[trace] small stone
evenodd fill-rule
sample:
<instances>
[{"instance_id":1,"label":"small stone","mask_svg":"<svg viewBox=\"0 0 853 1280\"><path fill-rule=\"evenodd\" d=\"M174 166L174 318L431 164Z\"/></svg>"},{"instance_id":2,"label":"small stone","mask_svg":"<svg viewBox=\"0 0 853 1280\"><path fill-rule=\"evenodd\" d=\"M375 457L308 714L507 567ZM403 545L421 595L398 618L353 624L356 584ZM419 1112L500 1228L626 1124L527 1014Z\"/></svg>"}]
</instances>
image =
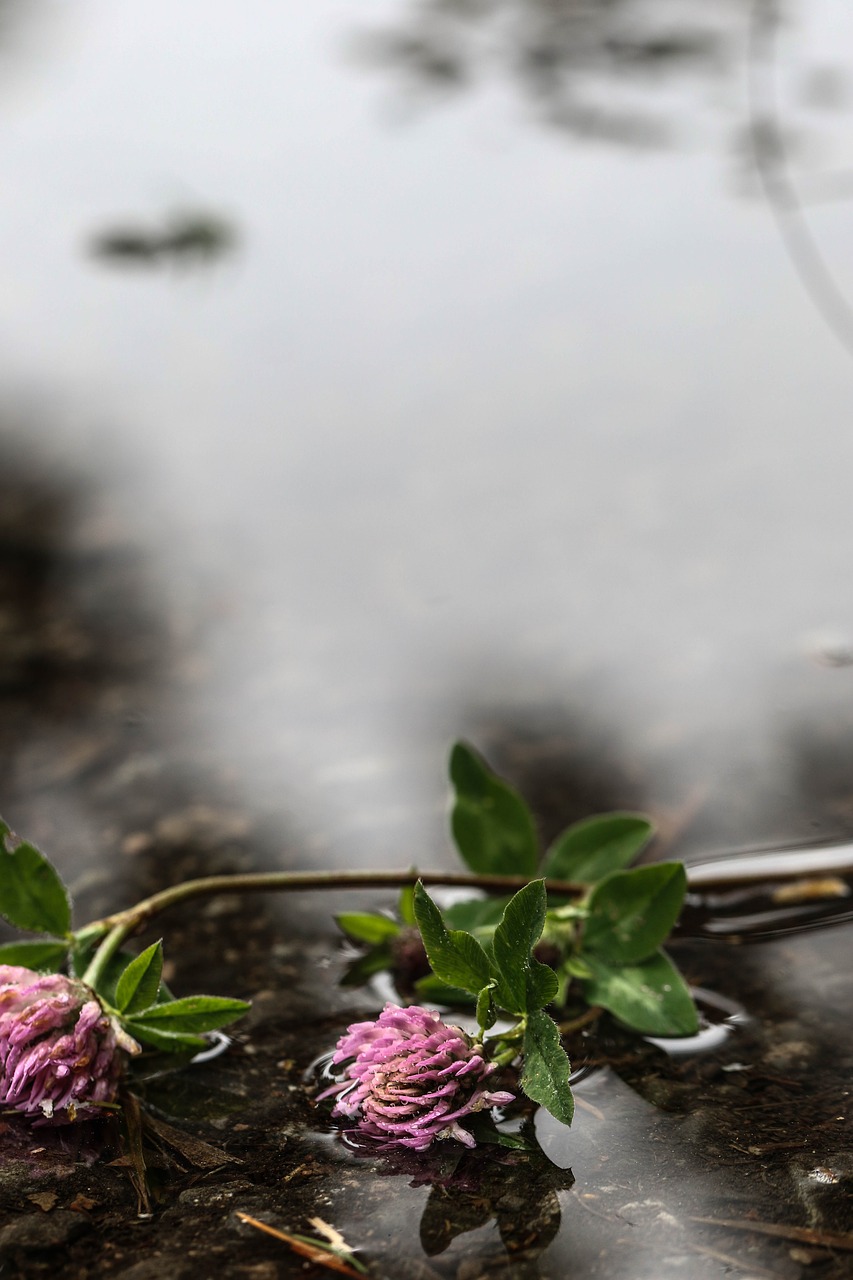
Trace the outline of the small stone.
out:
<instances>
[{"instance_id":1,"label":"small stone","mask_svg":"<svg viewBox=\"0 0 853 1280\"><path fill-rule=\"evenodd\" d=\"M0 1228L0 1255L16 1250L27 1252L54 1249L65 1245L90 1227L87 1219L68 1210L58 1210L47 1216L43 1213L26 1214L17 1218Z\"/></svg>"}]
</instances>

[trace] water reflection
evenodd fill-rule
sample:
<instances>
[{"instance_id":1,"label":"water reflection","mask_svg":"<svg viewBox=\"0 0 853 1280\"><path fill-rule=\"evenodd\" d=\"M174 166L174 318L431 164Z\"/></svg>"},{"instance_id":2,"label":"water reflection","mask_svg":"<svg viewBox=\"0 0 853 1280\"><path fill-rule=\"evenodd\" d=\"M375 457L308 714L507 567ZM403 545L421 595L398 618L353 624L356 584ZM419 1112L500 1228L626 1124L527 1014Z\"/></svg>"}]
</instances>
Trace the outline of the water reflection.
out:
<instances>
[{"instance_id":1,"label":"water reflection","mask_svg":"<svg viewBox=\"0 0 853 1280\"><path fill-rule=\"evenodd\" d=\"M446 93L472 87L490 74L507 74L549 123L579 137L640 147L665 145L683 126L666 102L666 93L654 90L680 78L717 80L736 60L740 47L744 3L713 7L699 0L673 8L640 0L619 0L605 5L589 0L416 0L396 16L361 40L362 55L399 73L408 85Z\"/></svg>"},{"instance_id":2,"label":"water reflection","mask_svg":"<svg viewBox=\"0 0 853 1280\"><path fill-rule=\"evenodd\" d=\"M723 145L747 171L744 189L759 189L774 215L786 250L810 301L845 348L853 354L853 310L849 287L839 280L839 262L821 246L821 235L807 215L807 206L850 199L849 135L841 140L843 167L832 119L849 108L850 68L835 61L809 60L811 17L773 0L736 0L722 7L699 0L673 8L650 0L621 0L608 4L577 0L412 0L407 12L362 40L363 56L398 73L406 86L448 93L479 86L491 76L508 76L548 123L580 138L643 149L683 141L710 103L722 121ZM781 90L780 47L784 30L792 24L806 28L792 66L785 66L784 103ZM733 78L744 73L749 88L746 102L730 90Z\"/></svg>"},{"instance_id":3,"label":"water reflection","mask_svg":"<svg viewBox=\"0 0 853 1280\"><path fill-rule=\"evenodd\" d=\"M234 223L208 211L175 211L164 219L161 225L146 226L140 223L117 224L98 233L90 240L90 251L93 257L107 264L129 267L153 267L162 265L185 266L207 266L234 251L238 242Z\"/></svg>"},{"instance_id":4,"label":"water reflection","mask_svg":"<svg viewBox=\"0 0 853 1280\"><path fill-rule=\"evenodd\" d=\"M538 1260L557 1235L562 1218L561 1194L572 1187L574 1179L571 1169L563 1169L545 1156L528 1121L516 1131L517 1150L500 1148L495 1131L490 1142L468 1153L456 1143L439 1144L426 1153L390 1151L377 1155L375 1146L364 1143L351 1147L355 1159L366 1162L375 1176L405 1178L410 1189L421 1189L418 1234L424 1256L438 1260L443 1274L460 1265L476 1251L482 1275L511 1275L519 1280L541 1276ZM383 1196L386 1207L373 1212L369 1224L359 1223L359 1242L369 1249L371 1239L381 1240L388 1232L400 1233L398 1215L401 1203L396 1191L392 1201ZM399 1275L407 1275L408 1250L403 1243ZM405 1206L409 1216L415 1205Z\"/></svg>"}]
</instances>

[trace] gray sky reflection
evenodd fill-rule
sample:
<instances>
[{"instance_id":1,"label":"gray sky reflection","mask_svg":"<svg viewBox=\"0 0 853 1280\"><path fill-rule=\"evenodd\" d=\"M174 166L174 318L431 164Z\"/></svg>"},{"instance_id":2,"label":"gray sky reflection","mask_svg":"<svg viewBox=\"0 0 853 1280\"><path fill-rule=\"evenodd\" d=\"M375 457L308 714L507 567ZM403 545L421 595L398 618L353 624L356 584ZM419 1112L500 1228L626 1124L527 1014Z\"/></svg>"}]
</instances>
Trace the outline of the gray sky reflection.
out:
<instances>
[{"instance_id":1,"label":"gray sky reflection","mask_svg":"<svg viewBox=\"0 0 853 1280\"><path fill-rule=\"evenodd\" d=\"M211 678L200 694L213 749L237 761L260 804L280 804L282 784L315 831L318 856L369 862L443 840L443 750L460 732L501 743L501 726L524 723L561 751L579 723L606 739L636 801L678 812L691 803L703 816L686 838L707 847L834 832L848 821L837 800L812 812L796 743L817 724L839 746L851 739L847 672L813 660L820 635L853 633L853 615L843 590L849 558L850 362L834 348L792 276L763 205L737 196L725 145L634 153L540 129L500 81L404 125L388 112L389 81L350 60L353 33L388 7L129 4L118 6L87 2L43 68L28 65L4 105L0 155L7 195L0 205L0 318L7 394L47 396L72 447L103 458L102 439L140 478L127 492L169 591L204 582ZM128 218L154 224L185 206L214 209L240 226L243 252L203 273L126 276L97 269L84 252L93 231ZM809 67L837 61L841 15L826 4L812 13L804 36ZM850 245L843 204L820 222L822 245L843 276ZM746 95L736 70L722 92L722 135L745 117ZM676 116L708 120L685 76L664 94ZM794 93L801 66L783 40L783 83ZM832 117L832 156L841 151L847 117Z\"/></svg>"}]
</instances>

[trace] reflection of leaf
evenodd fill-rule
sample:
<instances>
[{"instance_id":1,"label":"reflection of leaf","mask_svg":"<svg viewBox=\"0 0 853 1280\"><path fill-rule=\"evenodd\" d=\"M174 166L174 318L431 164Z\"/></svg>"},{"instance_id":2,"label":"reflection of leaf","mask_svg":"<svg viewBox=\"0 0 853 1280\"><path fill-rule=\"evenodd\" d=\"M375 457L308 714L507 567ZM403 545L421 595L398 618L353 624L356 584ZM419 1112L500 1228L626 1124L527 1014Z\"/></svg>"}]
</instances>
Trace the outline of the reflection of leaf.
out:
<instances>
[{"instance_id":1,"label":"reflection of leaf","mask_svg":"<svg viewBox=\"0 0 853 1280\"><path fill-rule=\"evenodd\" d=\"M396 15L364 33L361 44L363 58L397 73L405 87L444 96L484 83L489 74L509 72L511 80L549 125L576 135L635 147L666 144L670 132L664 111L667 99L660 100L654 87L684 70L714 76L738 36L720 26L718 8L710 10L718 21L695 17L685 24L682 6L644 6L641 22L626 23L624 4L584 4L569 0L514 5L456 0L421 0L406 6L392 6L388 12Z\"/></svg>"},{"instance_id":2,"label":"reflection of leaf","mask_svg":"<svg viewBox=\"0 0 853 1280\"><path fill-rule=\"evenodd\" d=\"M130 224L113 226L95 235L90 242L91 253L96 259L119 266L157 266L164 262L179 262L208 263L232 250L237 242L236 230L231 223L209 212L184 210L175 212L159 225Z\"/></svg>"},{"instance_id":3,"label":"reflection of leaf","mask_svg":"<svg viewBox=\"0 0 853 1280\"><path fill-rule=\"evenodd\" d=\"M469 1193L460 1194L456 1188L435 1184L431 1190L420 1222L420 1238L423 1249L427 1256L432 1257L444 1251L455 1237L482 1226L494 1216L494 1207L487 1197Z\"/></svg>"},{"instance_id":4,"label":"reflection of leaf","mask_svg":"<svg viewBox=\"0 0 853 1280\"><path fill-rule=\"evenodd\" d=\"M522 1250L528 1255L541 1253L556 1236L559 1230L561 1219L560 1203L556 1191L548 1186L541 1195L537 1185L537 1199L531 1206L530 1217L518 1218L514 1197L507 1195L496 1202L496 1215L502 1241L512 1257L517 1258Z\"/></svg>"},{"instance_id":5,"label":"reflection of leaf","mask_svg":"<svg viewBox=\"0 0 853 1280\"><path fill-rule=\"evenodd\" d=\"M429 1257L445 1251L455 1238L495 1220L504 1244L514 1259L523 1251L529 1256L541 1253L556 1235L560 1222L560 1208L557 1191L570 1188L574 1180L571 1170L563 1170L552 1164L535 1144L531 1131L516 1140L526 1142L528 1151L505 1152L481 1147L462 1156L452 1173L434 1179L421 1221L420 1232L422 1247Z\"/></svg>"}]
</instances>

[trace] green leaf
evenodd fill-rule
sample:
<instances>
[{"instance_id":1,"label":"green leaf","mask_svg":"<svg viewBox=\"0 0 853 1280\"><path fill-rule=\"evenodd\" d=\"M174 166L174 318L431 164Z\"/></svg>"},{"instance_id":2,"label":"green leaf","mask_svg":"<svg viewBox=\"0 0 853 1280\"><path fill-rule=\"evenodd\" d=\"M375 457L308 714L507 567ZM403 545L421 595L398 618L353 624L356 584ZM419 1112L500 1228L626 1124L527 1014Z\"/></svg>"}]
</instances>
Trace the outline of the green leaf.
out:
<instances>
[{"instance_id":1,"label":"green leaf","mask_svg":"<svg viewBox=\"0 0 853 1280\"><path fill-rule=\"evenodd\" d=\"M602 1006L631 1028L642 1033L666 1036L682 1036L695 1034L698 1029L697 1012L687 984L670 959L662 950L639 964L619 967L608 965L602 958L589 954L585 956L593 975L584 985L585 996L590 1005Z\"/></svg>"},{"instance_id":2,"label":"green leaf","mask_svg":"<svg viewBox=\"0 0 853 1280\"><path fill-rule=\"evenodd\" d=\"M399 896L397 909L401 920L404 924L412 926L416 924L413 901L414 899L414 885L407 885L402 888Z\"/></svg>"},{"instance_id":3,"label":"green leaf","mask_svg":"<svg viewBox=\"0 0 853 1280\"><path fill-rule=\"evenodd\" d=\"M420 1000L450 1007L462 1006L467 1008L475 1005L475 998L473 994L461 988L452 986L444 982L433 974L429 974L418 980L415 984L415 990Z\"/></svg>"},{"instance_id":4,"label":"green leaf","mask_svg":"<svg viewBox=\"0 0 853 1280\"><path fill-rule=\"evenodd\" d=\"M162 941L158 941L134 958L121 973L116 984L115 1006L120 1013L131 1015L146 1009L155 1003L159 991L163 965Z\"/></svg>"},{"instance_id":5,"label":"green leaf","mask_svg":"<svg viewBox=\"0 0 853 1280\"><path fill-rule=\"evenodd\" d=\"M592 977L592 971L587 963L579 956L574 954L567 957L563 967L570 976L582 979L586 979Z\"/></svg>"},{"instance_id":6,"label":"green leaf","mask_svg":"<svg viewBox=\"0 0 853 1280\"><path fill-rule=\"evenodd\" d=\"M395 936L400 932L399 924L385 916L375 913L340 913L334 917L337 924L347 936L356 941L371 944L377 944Z\"/></svg>"},{"instance_id":7,"label":"green leaf","mask_svg":"<svg viewBox=\"0 0 853 1280\"><path fill-rule=\"evenodd\" d=\"M473 931L490 928L498 924L509 901L509 896L468 899L452 904L444 910L443 915L446 922L454 928Z\"/></svg>"},{"instance_id":8,"label":"green leaf","mask_svg":"<svg viewBox=\"0 0 853 1280\"><path fill-rule=\"evenodd\" d=\"M535 880L516 893L507 905L500 923L495 930L493 945L494 957L500 980L496 992L497 1003L512 1013L522 1014L533 1008L540 1008L551 1000L557 989L557 980L552 970L538 962L530 953L539 940L545 922L546 894L543 880Z\"/></svg>"},{"instance_id":9,"label":"green leaf","mask_svg":"<svg viewBox=\"0 0 853 1280\"><path fill-rule=\"evenodd\" d=\"M530 963L530 969L527 982L527 1010L541 1009L551 1003L555 998L559 989L559 980L555 971L547 965L541 964L533 958Z\"/></svg>"},{"instance_id":10,"label":"green leaf","mask_svg":"<svg viewBox=\"0 0 853 1280\"><path fill-rule=\"evenodd\" d=\"M117 985L126 968L138 958L128 951L122 949L110 958L96 985L97 993L107 1005L117 1008ZM72 946L70 965L72 976L80 978L86 970L101 939L97 937L88 939L84 938L81 946ZM175 999L165 982L161 981L156 997L158 1005Z\"/></svg>"},{"instance_id":11,"label":"green leaf","mask_svg":"<svg viewBox=\"0 0 853 1280\"><path fill-rule=\"evenodd\" d=\"M0 819L0 914L16 927L31 932L65 935L69 932L71 915L70 901L66 890L57 872L44 856L31 844L23 842L12 848L10 830Z\"/></svg>"},{"instance_id":12,"label":"green leaf","mask_svg":"<svg viewBox=\"0 0 853 1280\"><path fill-rule=\"evenodd\" d=\"M221 1027L244 1015L251 1008L247 1002L229 998L200 995L183 998L151 1006L137 1016L126 1017L124 1020L133 1035L133 1029L140 1020L147 1026L169 1033L198 1034Z\"/></svg>"},{"instance_id":13,"label":"green leaf","mask_svg":"<svg viewBox=\"0 0 853 1280\"><path fill-rule=\"evenodd\" d=\"M65 963L69 949L69 943L60 941L47 940L43 941L32 941L14 942L0 946L0 964L23 967L42 973L58 972Z\"/></svg>"},{"instance_id":14,"label":"green leaf","mask_svg":"<svg viewBox=\"0 0 853 1280\"><path fill-rule=\"evenodd\" d=\"M345 987L361 986L377 973L392 967L393 959L390 947L385 943L373 948L364 955L360 956L349 964L340 979L340 984Z\"/></svg>"},{"instance_id":15,"label":"green leaf","mask_svg":"<svg viewBox=\"0 0 853 1280\"><path fill-rule=\"evenodd\" d=\"M463 931L448 931L439 910L419 881L415 887L414 910L429 962L436 975L450 986L460 987L476 996L492 977L489 960L481 945L473 936Z\"/></svg>"},{"instance_id":16,"label":"green leaf","mask_svg":"<svg viewBox=\"0 0 853 1280\"><path fill-rule=\"evenodd\" d=\"M524 1064L520 1082L522 1090L533 1101L543 1106L557 1119L568 1126L572 1123L574 1103L569 1083L571 1069L568 1057L562 1046L558 1028L552 1019L541 1010L534 1010L528 1017L524 1040Z\"/></svg>"},{"instance_id":17,"label":"green leaf","mask_svg":"<svg viewBox=\"0 0 853 1280\"><path fill-rule=\"evenodd\" d=\"M655 832L652 824L644 815L620 812L590 817L571 826L558 837L546 855L543 874L548 878L594 883L613 872L627 867L649 842Z\"/></svg>"},{"instance_id":18,"label":"green leaf","mask_svg":"<svg viewBox=\"0 0 853 1280\"><path fill-rule=\"evenodd\" d=\"M200 1035L169 1031L140 1019L126 1021L127 1030L135 1039L165 1051L176 1053L191 1050L198 1051L209 1047L209 1041Z\"/></svg>"},{"instance_id":19,"label":"green leaf","mask_svg":"<svg viewBox=\"0 0 853 1280\"><path fill-rule=\"evenodd\" d=\"M678 862L655 864L629 871L613 873L598 884L590 896L582 943L583 953L594 952L612 965L636 963L653 954L668 936L680 913L687 885L684 865Z\"/></svg>"},{"instance_id":20,"label":"green leaf","mask_svg":"<svg viewBox=\"0 0 853 1280\"><path fill-rule=\"evenodd\" d=\"M538 859L537 837L532 815L521 797L507 784L495 776L478 754L465 744L457 742L450 755L450 775L456 794L451 820L453 836L463 859L474 872L481 874L535 875Z\"/></svg>"},{"instance_id":21,"label":"green leaf","mask_svg":"<svg viewBox=\"0 0 853 1280\"><path fill-rule=\"evenodd\" d=\"M476 1005L476 1014L478 1026L484 1030L490 1029L497 1020L497 1012L495 1008L493 997L494 982L491 982L478 993Z\"/></svg>"}]
</instances>

